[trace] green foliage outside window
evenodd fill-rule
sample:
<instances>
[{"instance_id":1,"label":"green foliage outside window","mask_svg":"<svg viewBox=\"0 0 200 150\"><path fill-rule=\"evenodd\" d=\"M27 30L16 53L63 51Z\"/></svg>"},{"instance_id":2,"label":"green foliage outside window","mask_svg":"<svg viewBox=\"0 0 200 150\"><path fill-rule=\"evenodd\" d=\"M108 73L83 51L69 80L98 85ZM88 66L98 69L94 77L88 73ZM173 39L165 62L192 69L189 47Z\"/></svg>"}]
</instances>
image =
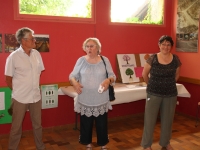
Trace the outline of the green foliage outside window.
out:
<instances>
[{"instance_id":1,"label":"green foliage outside window","mask_svg":"<svg viewBox=\"0 0 200 150\"><path fill-rule=\"evenodd\" d=\"M146 24L152 24L161 25L163 24L164 14L164 1L166 0L142 0L138 1L132 0L126 0L126 3L128 3L128 6L124 1L120 0L111 0L111 22L129 23ZM117 13L120 12L121 14ZM123 14L125 15L121 15L122 14ZM112 10L113 8L113 12Z\"/></svg>"},{"instance_id":2,"label":"green foliage outside window","mask_svg":"<svg viewBox=\"0 0 200 150\"><path fill-rule=\"evenodd\" d=\"M22 14L42 15L53 16L74 17L89 18L91 18L91 1L93 0L19 0L19 13Z\"/></svg>"}]
</instances>

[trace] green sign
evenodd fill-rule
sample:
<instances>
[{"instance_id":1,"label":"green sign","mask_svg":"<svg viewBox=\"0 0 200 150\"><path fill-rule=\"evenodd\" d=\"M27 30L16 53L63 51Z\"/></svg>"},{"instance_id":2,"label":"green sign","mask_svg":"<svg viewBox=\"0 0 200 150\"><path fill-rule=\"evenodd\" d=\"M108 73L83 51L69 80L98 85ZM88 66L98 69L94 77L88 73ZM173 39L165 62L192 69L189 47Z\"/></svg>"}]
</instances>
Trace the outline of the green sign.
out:
<instances>
[{"instance_id":1,"label":"green sign","mask_svg":"<svg viewBox=\"0 0 200 150\"><path fill-rule=\"evenodd\" d=\"M0 88L0 124L2 124L11 123L12 121L12 117L13 116L9 115L8 110L10 108L11 102L11 89L7 87L8 88Z\"/></svg>"}]
</instances>

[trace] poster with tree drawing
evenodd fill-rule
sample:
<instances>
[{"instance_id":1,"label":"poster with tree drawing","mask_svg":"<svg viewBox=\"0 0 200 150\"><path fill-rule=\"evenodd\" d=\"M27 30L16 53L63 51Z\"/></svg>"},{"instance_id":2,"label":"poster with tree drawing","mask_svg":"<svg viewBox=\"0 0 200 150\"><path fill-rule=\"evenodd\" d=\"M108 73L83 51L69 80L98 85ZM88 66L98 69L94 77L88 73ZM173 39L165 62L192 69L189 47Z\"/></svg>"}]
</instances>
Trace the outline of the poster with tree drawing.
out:
<instances>
[{"instance_id":1,"label":"poster with tree drawing","mask_svg":"<svg viewBox=\"0 0 200 150\"><path fill-rule=\"evenodd\" d=\"M119 67L119 72L121 76L122 83L129 83L138 82L140 81L139 77L136 77L135 69L137 66L135 56L134 54L117 54L117 59Z\"/></svg>"}]
</instances>

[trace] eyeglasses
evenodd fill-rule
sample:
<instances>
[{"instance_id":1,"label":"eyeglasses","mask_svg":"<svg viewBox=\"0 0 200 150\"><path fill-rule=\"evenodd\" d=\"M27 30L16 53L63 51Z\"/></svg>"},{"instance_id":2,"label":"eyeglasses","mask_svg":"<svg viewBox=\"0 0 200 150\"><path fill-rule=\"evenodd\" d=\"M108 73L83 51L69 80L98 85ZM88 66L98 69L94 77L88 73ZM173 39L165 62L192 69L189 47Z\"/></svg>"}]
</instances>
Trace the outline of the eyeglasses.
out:
<instances>
[{"instance_id":1,"label":"eyeglasses","mask_svg":"<svg viewBox=\"0 0 200 150\"><path fill-rule=\"evenodd\" d=\"M37 39L35 38L25 38L23 39L34 41Z\"/></svg>"},{"instance_id":2,"label":"eyeglasses","mask_svg":"<svg viewBox=\"0 0 200 150\"><path fill-rule=\"evenodd\" d=\"M96 45L86 45L85 48L92 48Z\"/></svg>"},{"instance_id":3,"label":"eyeglasses","mask_svg":"<svg viewBox=\"0 0 200 150\"><path fill-rule=\"evenodd\" d=\"M166 46L167 47L171 47L171 44L160 44L165 47Z\"/></svg>"}]
</instances>

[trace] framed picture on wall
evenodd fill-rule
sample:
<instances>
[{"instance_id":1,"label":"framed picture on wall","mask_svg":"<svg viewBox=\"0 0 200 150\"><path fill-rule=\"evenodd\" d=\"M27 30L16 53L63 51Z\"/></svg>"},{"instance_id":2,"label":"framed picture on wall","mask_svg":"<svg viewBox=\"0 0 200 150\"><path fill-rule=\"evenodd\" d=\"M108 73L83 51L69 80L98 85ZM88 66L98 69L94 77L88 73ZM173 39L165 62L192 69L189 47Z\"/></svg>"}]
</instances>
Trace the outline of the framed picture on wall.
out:
<instances>
[{"instance_id":1,"label":"framed picture on wall","mask_svg":"<svg viewBox=\"0 0 200 150\"><path fill-rule=\"evenodd\" d=\"M176 39L176 51L183 52L198 52L198 42L199 24L200 0L178 0L177 13L177 20Z\"/></svg>"},{"instance_id":2,"label":"framed picture on wall","mask_svg":"<svg viewBox=\"0 0 200 150\"><path fill-rule=\"evenodd\" d=\"M34 36L36 40L34 49L38 50L40 52L49 52L49 35L43 35L38 34L34 35ZM12 52L16 50L16 49L20 47L20 45L17 41L15 37L15 34L5 34L5 52Z\"/></svg>"},{"instance_id":3,"label":"framed picture on wall","mask_svg":"<svg viewBox=\"0 0 200 150\"><path fill-rule=\"evenodd\" d=\"M0 53L2 53L2 34L0 32Z\"/></svg>"},{"instance_id":4,"label":"framed picture on wall","mask_svg":"<svg viewBox=\"0 0 200 150\"><path fill-rule=\"evenodd\" d=\"M49 35L39 34L35 34L34 36L36 40L36 45L35 49L39 51L40 52L49 52L50 49L49 44Z\"/></svg>"},{"instance_id":5,"label":"framed picture on wall","mask_svg":"<svg viewBox=\"0 0 200 150\"><path fill-rule=\"evenodd\" d=\"M16 50L16 49L20 47L20 45L17 41L15 37L15 34L5 34L5 52L12 52Z\"/></svg>"}]
</instances>

